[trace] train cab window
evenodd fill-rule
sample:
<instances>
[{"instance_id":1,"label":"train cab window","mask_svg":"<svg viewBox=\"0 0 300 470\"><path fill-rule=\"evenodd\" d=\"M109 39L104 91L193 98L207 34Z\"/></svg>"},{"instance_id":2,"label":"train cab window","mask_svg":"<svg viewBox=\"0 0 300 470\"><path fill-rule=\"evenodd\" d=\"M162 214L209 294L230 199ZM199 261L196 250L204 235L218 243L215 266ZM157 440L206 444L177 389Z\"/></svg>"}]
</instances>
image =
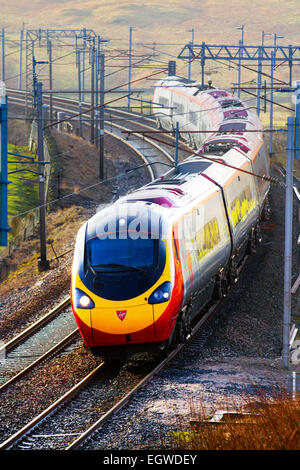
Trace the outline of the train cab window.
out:
<instances>
[{"instance_id":1,"label":"train cab window","mask_svg":"<svg viewBox=\"0 0 300 470\"><path fill-rule=\"evenodd\" d=\"M85 282L88 289L105 299L122 301L134 298L150 289L158 280L162 276L166 261L166 240L163 238L150 238L158 235L149 233L147 238L133 238L129 236L122 238L122 233L115 232L110 234L111 238L102 239L95 237L86 241L87 261L88 267L85 279Z\"/></svg>"},{"instance_id":2,"label":"train cab window","mask_svg":"<svg viewBox=\"0 0 300 470\"><path fill-rule=\"evenodd\" d=\"M232 119L245 119L249 116L248 115L247 111L243 110L231 110L229 111L225 111L224 114L224 118L225 120Z\"/></svg>"},{"instance_id":3,"label":"train cab window","mask_svg":"<svg viewBox=\"0 0 300 470\"><path fill-rule=\"evenodd\" d=\"M235 123L231 123L225 124L220 126L219 130L220 132L233 131L244 131L246 128L246 124L244 123L237 122Z\"/></svg>"},{"instance_id":4,"label":"train cab window","mask_svg":"<svg viewBox=\"0 0 300 470\"><path fill-rule=\"evenodd\" d=\"M96 238L93 239L88 242L88 255L91 266L96 269L101 268L108 268L116 266L123 266L127 269L143 267L150 267L156 265L158 252L157 241L150 238L143 238L133 239L129 237L122 239L118 235L118 238L108 238L103 240Z\"/></svg>"}]
</instances>

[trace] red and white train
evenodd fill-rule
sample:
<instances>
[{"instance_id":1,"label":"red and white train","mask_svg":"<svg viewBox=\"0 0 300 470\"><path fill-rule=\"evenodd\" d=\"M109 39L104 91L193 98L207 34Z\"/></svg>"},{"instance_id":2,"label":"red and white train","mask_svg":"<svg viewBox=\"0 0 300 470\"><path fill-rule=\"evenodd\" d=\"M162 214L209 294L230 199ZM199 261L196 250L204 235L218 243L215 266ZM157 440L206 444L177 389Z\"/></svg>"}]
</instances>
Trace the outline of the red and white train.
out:
<instances>
[{"instance_id":1,"label":"red and white train","mask_svg":"<svg viewBox=\"0 0 300 470\"><path fill-rule=\"evenodd\" d=\"M189 333L192 322L214 298L225 296L229 283L236 283L237 269L247 251L251 251L259 236L259 227L269 189L268 179L259 178L253 175L269 176L269 165L264 148L261 123L253 110L226 91L205 86L173 76L160 81L154 87L153 106L159 126L166 130L174 129L177 121L183 137L197 149L198 155L192 155L158 179L123 197L107 208L97 213L80 228L77 236L72 275L71 295L73 311L85 345L102 355L133 353L137 351L161 351L184 339Z\"/></svg>"}]
</instances>

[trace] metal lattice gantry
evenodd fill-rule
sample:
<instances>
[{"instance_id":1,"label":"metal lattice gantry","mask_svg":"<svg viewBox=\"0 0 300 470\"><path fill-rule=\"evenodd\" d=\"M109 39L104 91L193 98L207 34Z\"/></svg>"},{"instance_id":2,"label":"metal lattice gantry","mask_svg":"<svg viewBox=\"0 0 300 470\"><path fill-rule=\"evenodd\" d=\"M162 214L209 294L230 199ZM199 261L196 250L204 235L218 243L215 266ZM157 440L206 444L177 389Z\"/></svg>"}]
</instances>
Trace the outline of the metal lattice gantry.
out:
<instances>
[{"instance_id":1,"label":"metal lattice gantry","mask_svg":"<svg viewBox=\"0 0 300 470\"><path fill-rule=\"evenodd\" d=\"M300 63L300 46L296 46L290 45L286 46L276 45L272 46L260 45L245 45L241 39L238 45L224 45L208 44L204 42L197 44L189 43L185 45L179 54L177 58L187 60L191 62L195 60L200 60L201 64L201 76L202 84L204 84L205 65L207 60L220 60L224 61L237 62L239 69L239 80L238 84L240 90L240 71L241 63L245 61L250 62L256 62L258 66L258 74L261 73L261 68L263 64L269 63L273 60L275 64L280 63L288 63L289 69L289 84L291 87L292 81L293 65Z\"/></svg>"},{"instance_id":2,"label":"metal lattice gantry","mask_svg":"<svg viewBox=\"0 0 300 470\"><path fill-rule=\"evenodd\" d=\"M52 89L52 66L53 60L52 56L53 48L62 48L71 47L76 55L76 65L79 70L81 87L84 91L85 70L86 68L85 62L88 55L90 61L91 53L91 49L95 49L96 45L99 41L95 32L90 29L83 28L78 30L74 29L39 29L26 31L26 52L25 56L26 64L25 78L26 84L25 88L26 92L26 110L31 99L32 93L35 89L36 73L36 65L39 63L48 63L49 83L49 89ZM45 49L48 61L39 62L38 49ZM50 114L51 112L51 99L50 101ZM84 95L80 97L84 99Z\"/></svg>"},{"instance_id":3,"label":"metal lattice gantry","mask_svg":"<svg viewBox=\"0 0 300 470\"><path fill-rule=\"evenodd\" d=\"M205 66L207 61L210 60L237 64L237 95L240 97L241 90L256 97L256 109L258 116L260 113L261 91L266 88L266 82L262 85L263 70L263 66L269 66L269 72L266 76L270 78L270 120L270 128L273 127L273 102L274 91L293 91L292 87L293 81L293 67L300 64L300 46L290 45L286 46L278 45L275 41L282 36L274 35L274 45L264 45L264 37L266 33L262 32L262 45L244 45L244 35L237 45L224 45L208 44L204 42L200 44L193 44L193 42L186 44L180 52L177 58L188 60L189 66L189 71L193 61L199 60L201 65L201 84L204 85L205 81ZM241 67L248 69L257 74L255 93L247 92L247 87L241 86ZM274 73L275 69L283 64L287 64L289 69L288 86L285 90L275 89L280 85L285 84L280 80L275 80ZM270 133L270 154L272 154L272 133ZM249 66L249 64L255 64L256 70ZM243 64L248 63L248 67Z\"/></svg>"}]
</instances>

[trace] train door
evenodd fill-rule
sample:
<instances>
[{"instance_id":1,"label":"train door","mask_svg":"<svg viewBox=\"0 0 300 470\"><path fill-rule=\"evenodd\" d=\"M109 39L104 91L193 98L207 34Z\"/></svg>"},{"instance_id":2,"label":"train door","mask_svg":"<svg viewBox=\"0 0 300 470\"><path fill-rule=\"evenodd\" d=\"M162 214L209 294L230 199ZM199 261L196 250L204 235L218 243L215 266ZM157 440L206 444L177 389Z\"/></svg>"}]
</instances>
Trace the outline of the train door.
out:
<instances>
[{"instance_id":1,"label":"train door","mask_svg":"<svg viewBox=\"0 0 300 470\"><path fill-rule=\"evenodd\" d=\"M259 203L256 183L254 177L244 172L236 172L234 177L224 188L225 199L226 199L228 213L232 229L234 248L240 247L243 244L248 240L248 236L252 226L255 225L258 216L259 208ZM248 162L246 166L243 167L244 170L252 172L252 167L251 162Z\"/></svg>"},{"instance_id":2,"label":"train door","mask_svg":"<svg viewBox=\"0 0 300 470\"><path fill-rule=\"evenodd\" d=\"M172 94L169 90L164 88L160 88L157 94L158 104L155 108L156 118L159 125L164 129L168 130L172 130Z\"/></svg>"},{"instance_id":3,"label":"train door","mask_svg":"<svg viewBox=\"0 0 300 470\"><path fill-rule=\"evenodd\" d=\"M172 104L173 110L173 119L172 117L173 124L173 128L176 129L176 124L178 121L179 125L179 129L184 130L185 130L186 124L186 112L185 114L186 106L186 97L183 95L175 92L175 91L171 94L173 95L173 100ZM182 139L186 138L186 134L182 134Z\"/></svg>"},{"instance_id":4,"label":"train door","mask_svg":"<svg viewBox=\"0 0 300 470\"><path fill-rule=\"evenodd\" d=\"M264 175L269 176L268 163L266 154L264 144L263 144L253 160L253 169L254 173L259 175L264 176ZM260 203L262 204L269 190L270 184L269 182L260 178L256 178L256 182Z\"/></svg>"}]
</instances>

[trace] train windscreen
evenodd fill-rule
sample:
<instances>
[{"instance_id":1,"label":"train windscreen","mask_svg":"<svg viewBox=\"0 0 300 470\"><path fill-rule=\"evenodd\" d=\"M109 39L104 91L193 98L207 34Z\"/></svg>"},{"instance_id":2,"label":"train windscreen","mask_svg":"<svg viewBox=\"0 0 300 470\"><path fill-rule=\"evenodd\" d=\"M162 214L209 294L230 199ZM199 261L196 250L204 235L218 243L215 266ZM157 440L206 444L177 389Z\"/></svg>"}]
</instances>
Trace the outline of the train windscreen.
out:
<instances>
[{"instance_id":1,"label":"train windscreen","mask_svg":"<svg viewBox=\"0 0 300 470\"><path fill-rule=\"evenodd\" d=\"M166 261L166 240L162 239L151 239L151 233L148 238L141 238L133 239L129 237L123 239L119 238L112 238L100 239L96 237L89 240L86 245L87 263L87 268L85 278L85 284L90 291L105 299L117 301L131 299L140 295L154 285L160 277L164 269Z\"/></svg>"},{"instance_id":2,"label":"train windscreen","mask_svg":"<svg viewBox=\"0 0 300 470\"><path fill-rule=\"evenodd\" d=\"M96 271L103 269L116 268L127 270L137 268L147 268L152 267L157 264L158 256L158 245L157 241L150 238L142 238L132 239L128 236L127 238L107 238L103 240L98 238L94 238L88 242L88 256L90 264Z\"/></svg>"}]
</instances>

